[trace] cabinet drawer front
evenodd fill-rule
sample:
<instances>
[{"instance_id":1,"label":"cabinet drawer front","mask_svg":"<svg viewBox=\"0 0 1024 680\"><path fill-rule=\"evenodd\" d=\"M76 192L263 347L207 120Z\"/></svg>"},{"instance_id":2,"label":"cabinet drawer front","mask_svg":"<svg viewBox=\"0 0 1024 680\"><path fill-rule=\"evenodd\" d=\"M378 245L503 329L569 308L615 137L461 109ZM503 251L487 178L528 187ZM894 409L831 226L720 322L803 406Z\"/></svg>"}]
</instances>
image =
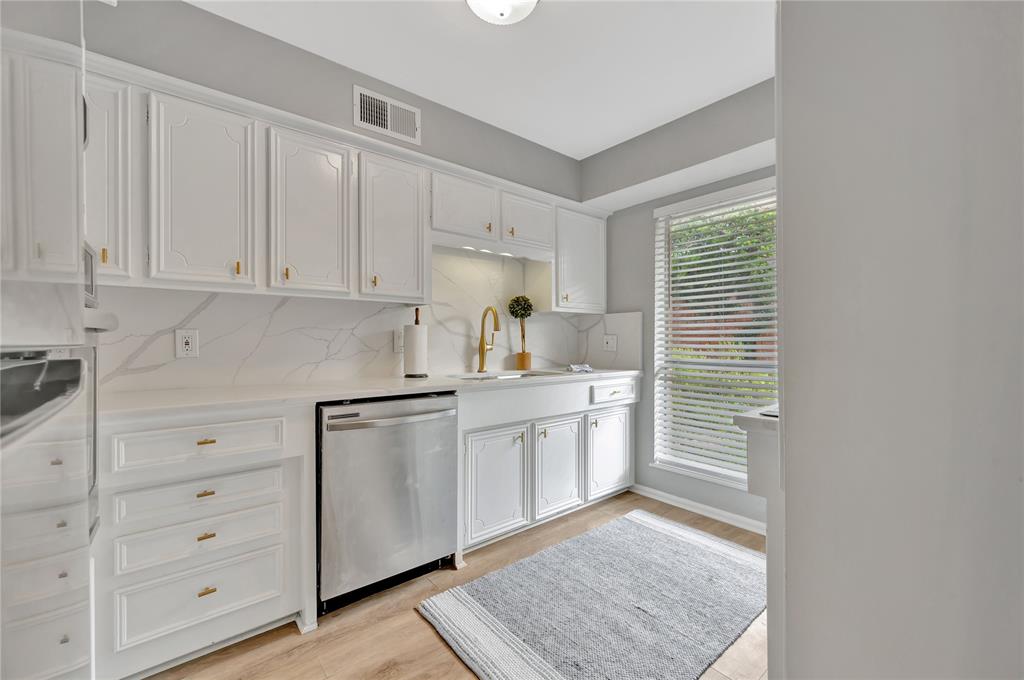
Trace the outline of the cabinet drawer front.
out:
<instances>
[{"instance_id":1,"label":"cabinet drawer front","mask_svg":"<svg viewBox=\"0 0 1024 680\"><path fill-rule=\"evenodd\" d=\"M206 554L225 548L268 536L281 535L283 520L283 504L279 502L267 505L156 530L142 532L121 537L114 540L116 573L120 575L194 556Z\"/></svg>"},{"instance_id":2,"label":"cabinet drawer front","mask_svg":"<svg viewBox=\"0 0 1024 680\"><path fill-rule=\"evenodd\" d=\"M88 601L81 605L36 617L5 626L3 630L3 661L1 675L5 678L50 678L81 668L81 677L88 677L90 652L90 615Z\"/></svg>"},{"instance_id":3,"label":"cabinet drawer front","mask_svg":"<svg viewBox=\"0 0 1024 680\"><path fill-rule=\"evenodd\" d=\"M591 386L591 403L601 403L617 401L625 399L632 399L635 395L635 384L631 382L623 383L611 383Z\"/></svg>"},{"instance_id":4,"label":"cabinet drawer front","mask_svg":"<svg viewBox=\"0 0 1024 680\"><path fill-rule=\"evenodd\" d=\"M9 507L13 504L31 503L33 498L46 498L49 505L79 501L88 495L87 460L89 453L87 440L73 439L62 441L41 441L5 449L0 474L4 497L4 506Z\"/></svg>"},{"instance_id":5,"label":"cabinet drawer front","mask_svg":"<svg viewBox=\"0 0 1024 680\"><path fill-rule=\"evenodd\" d=\"M120 472L155 466L178 463L195 458L204 459L237 455L272 449L284 448L284 418L269 418L255 420L119 434L113 435L113 448L114 454L113 471Z\"/></svg>"},{"instance_id":6,"label":"cabinet drawer front","mask_svg":"<svg viewBox=\"0 0 1024 680\"><path fill-rule=\"evenodd\" d=\"M165 514L208 508L213 512L226 503L265 494L280 493L283 488L283 470L280 466L240 473L216 476L177 484L117 494L114 498L114 516L117 523L144 519Z\"/></svg>"},{"instance_id":7,"label":"cabinet drawer front","mask_svg":"<svg viewBox=\"0 0 1024 680\"><path fill-rule=\"evenodd\" d=\"M21 513L5 513L3 517L2 530L3 559L5 563L18 562L35 559L88 546L89 542L89 514L87 501L38 511Z\"/></svg>"},{"instance_id":8,"label":"cabinet drawer front","mask_svg":"<svg viewBox=\"0 0 1024 680\"><path fill-rule=\"evenodd\" d=\"M239 609L283 595L283 544L273 546L172 576L115 591L116 611L116 647L118 651L147 642Z\"/></svg>"},{"instance_id":9,"label":"cabinet drawer front","mask_svg":"<svg viewBox=\"0 0 1024 680\"><path fill-rule=\"evenodd\" d=\"M87 589L89 585L89 548L85 547L80 549L33 561L17 563L4 567L2 571L2 593L5 608L15 607L20 605L66 594L79 589Z\"/></svg>"}]
</instances>

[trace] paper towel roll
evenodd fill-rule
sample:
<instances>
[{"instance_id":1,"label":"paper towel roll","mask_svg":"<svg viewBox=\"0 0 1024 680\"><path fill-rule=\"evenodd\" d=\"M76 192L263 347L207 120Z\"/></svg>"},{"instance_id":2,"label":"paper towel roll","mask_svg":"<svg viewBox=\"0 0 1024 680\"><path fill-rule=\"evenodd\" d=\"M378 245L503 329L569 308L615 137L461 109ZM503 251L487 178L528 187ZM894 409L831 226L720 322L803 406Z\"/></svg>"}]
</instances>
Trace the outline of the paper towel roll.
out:
<instances>
[{"instance_id":1,"label":"paper towel roll","mask_svg":"<svg viewBox=\"0 0 1024 680\"><path fill-rule=\"evenodd\" d=\"M423 378L428 376L428 327L425 323L417 325L405 325L404 330L404 363L405 377Z\"/></svg>"}]
</instances>

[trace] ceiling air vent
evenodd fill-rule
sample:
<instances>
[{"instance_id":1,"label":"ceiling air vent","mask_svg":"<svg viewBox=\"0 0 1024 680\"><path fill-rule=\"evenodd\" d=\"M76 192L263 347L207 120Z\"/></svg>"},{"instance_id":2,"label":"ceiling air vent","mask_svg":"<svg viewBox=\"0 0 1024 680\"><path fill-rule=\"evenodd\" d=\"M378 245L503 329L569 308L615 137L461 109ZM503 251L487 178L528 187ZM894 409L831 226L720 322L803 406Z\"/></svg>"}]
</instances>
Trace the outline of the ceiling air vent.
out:
<instances>
[{"instance_id":1,"label":"ceiling air vent","mask_svg":"<svg viewBox=\"0 0 1024 680\"><path fill-rule=\"evenodd\" d=\"M358 86L354 86L354 122L356 126L372 130L376 132L419 145L420 141L420 109L411 106L393 99L370 91Z\"/></svg>"}]
</instances>

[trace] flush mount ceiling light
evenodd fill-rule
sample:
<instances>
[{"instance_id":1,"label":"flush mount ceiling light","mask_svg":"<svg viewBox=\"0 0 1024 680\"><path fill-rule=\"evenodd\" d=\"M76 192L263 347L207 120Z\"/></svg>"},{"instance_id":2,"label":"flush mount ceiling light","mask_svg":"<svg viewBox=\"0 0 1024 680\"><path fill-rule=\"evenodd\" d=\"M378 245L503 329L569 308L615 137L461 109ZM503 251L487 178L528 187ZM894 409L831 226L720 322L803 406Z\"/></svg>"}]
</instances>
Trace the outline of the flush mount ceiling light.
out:
<instances>
[{"instance_id":1,"label":"flush mount ceiling light","mask_svg":"<svg viewBox=\"0 0 1024 680\"><path fill-rule=\"evenodd\" d=\"M466 0L469 7L479 18L489 23L499 25L507 25L514 24L526 18L534 9L537 4L538 0Z\"/></svg>"}]
</instances>

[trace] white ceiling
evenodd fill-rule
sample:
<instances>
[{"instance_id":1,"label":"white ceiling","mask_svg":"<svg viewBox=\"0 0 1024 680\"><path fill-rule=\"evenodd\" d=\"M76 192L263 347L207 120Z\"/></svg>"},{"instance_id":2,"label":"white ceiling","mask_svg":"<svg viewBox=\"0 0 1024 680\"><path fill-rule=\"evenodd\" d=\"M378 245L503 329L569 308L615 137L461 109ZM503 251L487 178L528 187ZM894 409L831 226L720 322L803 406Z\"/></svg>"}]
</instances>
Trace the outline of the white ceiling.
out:
<instances>
[{"instance_id":1,"label":"white ceiling","mask_svg":"<svg viewBox=\"0 0 1024 680\"><path fill-rule=\"evenodd\" d=\"M580 160L773 76L775 3L770 0L699 2L541 0L531 17L514 26L494 26L477 19L462 0L417 1L189 0L204 9L364 73Z\"/></svg>"}]
</instances>

